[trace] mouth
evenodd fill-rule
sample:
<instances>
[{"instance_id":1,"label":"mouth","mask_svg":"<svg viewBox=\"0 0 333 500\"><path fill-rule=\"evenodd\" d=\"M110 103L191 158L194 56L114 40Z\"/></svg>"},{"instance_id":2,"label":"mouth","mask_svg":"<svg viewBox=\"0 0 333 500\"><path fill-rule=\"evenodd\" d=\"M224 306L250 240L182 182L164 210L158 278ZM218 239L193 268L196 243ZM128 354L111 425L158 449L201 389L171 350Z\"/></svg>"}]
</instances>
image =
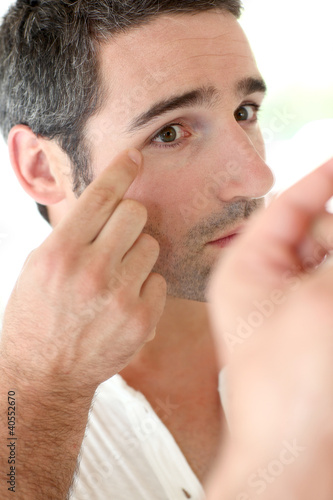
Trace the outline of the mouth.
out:
<instances>
[{"instance_id":1,"label":"mouth","mask_svg":"<svg viewBox=\"0 0 333 500\"><path fill-rule=\"evenodd\" d=\"M245 226L243 224L227 234L212 241L208 242L208 245L213 247L224 248L234 241L238 236L240 234L244 231Z\"/></svg>"}]
</instances>

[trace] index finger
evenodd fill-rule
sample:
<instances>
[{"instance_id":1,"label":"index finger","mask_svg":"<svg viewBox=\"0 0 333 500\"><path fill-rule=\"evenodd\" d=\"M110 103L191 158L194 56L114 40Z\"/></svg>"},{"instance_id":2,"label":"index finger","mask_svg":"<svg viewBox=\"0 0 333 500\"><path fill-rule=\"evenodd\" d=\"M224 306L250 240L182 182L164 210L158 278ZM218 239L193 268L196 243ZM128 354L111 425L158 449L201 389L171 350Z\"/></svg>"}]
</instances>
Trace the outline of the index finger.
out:
<instances>
[{"instance_id":1,"label":"index finger","mask_svg":"<svg viewBox=\"0 0 333 500\"><path fill-rule=\"evenodd\" d=\"M56 229L59 234L68 241L80 245L88 244L94 241L109 219L122 199L137 175L142 161L142 155L138 150L130 149L117 156L112 162L86 189L80 197L74 208L58 225Z\"/></svg>"},{"instance_id":2,"label":"index finger","mask_svg":"<svg viewBox=\"0 0 333 500\"><path fill-rule=\"evenodd\" d=\"M258 228L255 236L260 239L261 235L266 238L268 237L290 245L298 245L307 232L315 217L319 215L325 210L325 206L328 201L333 195L333 158L306 176L275 199L258 221Z\"/></svg>"}]
</instances>

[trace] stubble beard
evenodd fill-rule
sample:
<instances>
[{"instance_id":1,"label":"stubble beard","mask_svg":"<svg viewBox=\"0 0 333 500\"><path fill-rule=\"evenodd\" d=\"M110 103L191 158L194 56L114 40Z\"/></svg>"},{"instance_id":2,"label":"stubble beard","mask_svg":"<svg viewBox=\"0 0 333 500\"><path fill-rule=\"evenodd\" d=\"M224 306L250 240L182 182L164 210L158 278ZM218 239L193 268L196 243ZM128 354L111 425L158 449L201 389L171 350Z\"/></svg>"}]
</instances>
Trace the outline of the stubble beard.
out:
<instances>
[{"instance_id":1,"label":"stubble beard","mask_svg":"<svg viewBox=\"0 0 333 500\"><path fill-rule=\"evenodd\" d=\"M207 302L206 295L207 286L218 257L213 258L212 254L207 255L207 243L215 239L218 235L246 222L251 215L264 205L264 198L252 200L241 200L225 207L223 211L214 214L192 227L182 239L176 241L174 236L168 236L160 231L155 221L149 219L144 231L154 237L160 243L160 255L153 271L162 275L167 283L167 295L177 298L201 302Z\"/></svg>"}]
</instances>

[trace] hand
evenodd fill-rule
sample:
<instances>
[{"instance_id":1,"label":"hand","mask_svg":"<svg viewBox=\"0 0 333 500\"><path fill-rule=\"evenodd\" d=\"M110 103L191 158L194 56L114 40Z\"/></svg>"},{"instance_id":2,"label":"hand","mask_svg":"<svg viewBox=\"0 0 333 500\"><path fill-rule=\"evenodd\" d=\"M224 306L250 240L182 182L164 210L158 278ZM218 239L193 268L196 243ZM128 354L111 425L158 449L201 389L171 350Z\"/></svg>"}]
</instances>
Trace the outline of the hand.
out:
<instances>
[{"instance_id":1,"label":"hand","mask_svg":"<svg viewBox=\"0 0 333 500\"><path fill-rule=\"evenodd\" d=\"M327 500L333 497L333 481L331 471L333 451L333 267L329 258L323 263L328 250L333 250L333 218L324 208L333 193L333 160L303 179L272 202L268 209L254 217L244 234L230 247L219 264L211 282L209 293L217 345L221 367L226 365L224 398L229 429L224 438L224 447L209 487L208 500L271 500L276 499Z\"/></svg>"},{"instance_id":2,"label":"hand","mask_svg":"<svg viewBox=\"0 0 333 500\"><path fill-rule=\"evenodd\" d=\"M3 365L27 384L46 392L63 390L77 394L92 394L98 385L121 370L142 347L145 343L153 339L156 325L164 309L166 293L166 285L163 277L151 272L160 252L157 241L147 234L141 234L147 219L147 211L143 205L135 201L122 199L139 172L138 165L130 158L131 152L117 157L112 163L84 192L71 212L59 224L41 246L30 254L11 296L5 313L1 343L1 357ZM139 164L142 160L140 153L134 151L139 157Z\"/></svg>"}]
</instances>

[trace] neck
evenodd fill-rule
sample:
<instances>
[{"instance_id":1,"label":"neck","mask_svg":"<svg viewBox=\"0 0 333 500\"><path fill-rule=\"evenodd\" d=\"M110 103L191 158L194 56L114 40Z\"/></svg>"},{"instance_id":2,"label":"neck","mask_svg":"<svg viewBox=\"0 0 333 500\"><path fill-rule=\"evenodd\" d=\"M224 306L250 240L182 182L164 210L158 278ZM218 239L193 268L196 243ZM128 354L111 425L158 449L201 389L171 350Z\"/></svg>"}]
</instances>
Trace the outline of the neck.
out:
<instances>
[{"instance_id":1,"label":"neck","mask_svg":"<svg viewBox=\"0 0 333 500\"><path fill-rule=\"evenodd\" d=\"M170 351L173 353L177 352L181 355L183 349L187 350L210 337L210 329L207 311L207 304L199 302L185 300L168 297L167 300L165 310L157 327L155 339L146 345L143 354L148 357L156 358L165 355L169 355Z\"/></svg>"},{"instance_id":2,"label":"neck","mask_svg":"<svg viewBox=\"0 0 333 500\"><path fill-rule=\"evenodd\" d=\"M197 357L203 358L204 353L215 361L214 348L212 341L210 330L209 320L207 312L207 304L198 302L176 299L168 296L165 309L157 328L154 340L146 344L135 358L131 362L129 366L122 372L123 376L129 373L151 370L168 373L172 365L174 368L182 366L193 366L193 360Z\"/></svg>"}]
</instances>

